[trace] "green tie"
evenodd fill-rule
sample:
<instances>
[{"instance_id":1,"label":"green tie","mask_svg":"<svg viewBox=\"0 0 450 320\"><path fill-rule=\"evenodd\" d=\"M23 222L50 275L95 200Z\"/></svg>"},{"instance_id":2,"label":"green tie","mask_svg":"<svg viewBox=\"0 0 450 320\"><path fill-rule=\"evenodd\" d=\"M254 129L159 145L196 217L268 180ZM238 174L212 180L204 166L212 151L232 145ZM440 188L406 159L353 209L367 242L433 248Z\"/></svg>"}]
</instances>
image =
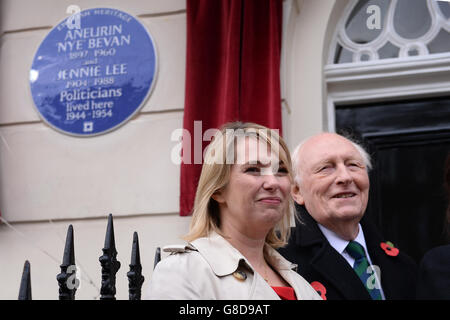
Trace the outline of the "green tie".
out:
<instances>
[{"instance_id":1,"label":"green tie","mask_svg":"<svg viewBox=\"0 0 450 320\"><path fill-rule=\"evenodd\" d=\"M365 253L364 249L358 242L354 241L350 241L346 248L347 253L353 258L356 259L354 263L353 268L361 280L368 291L373 300L381 300L381 291L372 285L368 286L368 279L372 274L368 272L369 263Z\"/></svg>"}]
</instances>

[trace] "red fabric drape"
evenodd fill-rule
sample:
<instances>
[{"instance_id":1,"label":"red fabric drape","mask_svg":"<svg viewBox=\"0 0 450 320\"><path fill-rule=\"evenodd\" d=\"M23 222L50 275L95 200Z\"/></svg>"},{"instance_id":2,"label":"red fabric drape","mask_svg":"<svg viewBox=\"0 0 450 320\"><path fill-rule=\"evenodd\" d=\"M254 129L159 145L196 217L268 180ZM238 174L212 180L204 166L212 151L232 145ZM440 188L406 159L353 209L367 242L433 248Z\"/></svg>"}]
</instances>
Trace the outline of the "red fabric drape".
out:
<instances>
[{"instance_id":1,"label":"red fabric drape","mask_svg":"<svg viewBox=\"0 0 450 320\"><path fill-rule=\"evenodd\" d=\"M187 141L189 137L183 137L183 152L188 152L192 161L182 161L180 184L180 216L190 215L201 170L201 164L194 160L194 139L198 145L202 137L194 136L194 121L200 121L203 134L208 128L217 128L229 121L250 121L272 128L281 130L281 105L279 72L280 66L282 9L282 0L187 0L187 44L185 102L183 126L190 134L191 141ZM204 141L201 146L202 150L210 141Z\"/></svg>"}]
</instances>

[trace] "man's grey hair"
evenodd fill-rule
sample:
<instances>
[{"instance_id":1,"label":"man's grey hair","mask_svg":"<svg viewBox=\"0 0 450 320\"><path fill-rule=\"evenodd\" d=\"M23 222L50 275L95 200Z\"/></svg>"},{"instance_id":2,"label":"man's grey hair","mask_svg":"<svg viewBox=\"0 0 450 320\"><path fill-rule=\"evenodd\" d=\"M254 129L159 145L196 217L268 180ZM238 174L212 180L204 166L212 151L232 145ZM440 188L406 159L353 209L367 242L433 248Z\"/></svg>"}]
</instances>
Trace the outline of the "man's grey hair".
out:
<instances>
[{"instance_id":1,"label":"man's grey hair","mask_svg":"<svg viewBox=\"0 0 450 320\"><path fill-rule=\"evenodd\" d=\"M301 148L305 143L305 142L312 137L308 137L300 142L295 148L292 154L292 161L294 177L294 180L297 185L300 185L301 179L300 180L299 159L299 153ZM350 137L338 134L340 136L344 138L350 142L360 154L364 162L367 171L371 170L372 168L371 158L367 151L359 144L350 138Z\"/></svg>"}]
</instances>

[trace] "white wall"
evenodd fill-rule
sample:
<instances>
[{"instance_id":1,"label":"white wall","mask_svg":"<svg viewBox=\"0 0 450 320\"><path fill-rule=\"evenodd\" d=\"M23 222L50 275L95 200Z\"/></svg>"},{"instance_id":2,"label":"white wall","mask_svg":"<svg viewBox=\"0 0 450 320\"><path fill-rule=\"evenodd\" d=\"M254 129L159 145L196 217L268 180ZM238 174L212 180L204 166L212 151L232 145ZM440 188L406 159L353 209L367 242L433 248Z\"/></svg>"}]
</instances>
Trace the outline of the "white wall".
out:
<instances>
[{"instance_id":1,"label":"white wall","mask_svg":"<svg viewBox=\"0 0 450 320\"><path fill-rule=\"evenodd\" d=\"M10 221L25 221L49 219L62 219L104 216L108 212L121 215L176 212L178 208L179 188L179 168L170 161L170 153L175 143L170 141L170 134L174 129L182 127L184 92L186 30L185 1L129 1L124 4L120 1L23 1L3 1L1 10L8 13L2 22L3 30L0 54L0 107L0 168L1 172L0 203L3 217ZM159 72L154 90L142 109L130 122L111 133L91 138L76 138L58 133L43 123L34 108L28 81L28 74L36 50L52 26L67 17L66 8L68 4L78 4L82 10L92 7L110 6L137 16L154 37L159 57ZM25 11L20 10L25 6L29 8Z\"/></svg>"},{"instance_id":2,"label":"white wall","mask_svg":"<svg viewBox=\"0 0 450 320\"><path fill-rule=\"evenodd\" d=\"M133 230L139 233L144 276L148 280L152 271L155 247L180 242L180 237L187 232L190 218L178 217L179 185L179 167L170 161L171 150L177 143L170 141L172 131L182 127L184 100L186 29L185 0L114 1L0 0L0 208L2 217L11 223L11 227L0 223L0 299L17 299L23 263L27 258L31 264L33 298L38 299L58 299L58 288L56 277L62 257L67 226L72 222L75 232L75 253L84 279L77 293L77 299L91 299L98 296L101 280L99 257L104 243L107 213L112 213L115 218L116 240L118 259L123 264L117 276L117 299L128 299L128 284L126 273L129 268ZM28 81L28 73L37 48L52 27L67 17L66 8L74 3L83 10L95 7L112 7L126 12L138 18L153 36L159 56L157 81L150 97L137 115L130 121L113 132L90 138L77 138L56 132L42 121L34 108ZM89 285L88 276L96 285Z\"/></svg>"},{"instance_id":3,"label":"white wall","mask_svg":"<svg viewBox=\"0 0 450 320\"><path fill-rule=\"evenodd\" d=\"M329 43L337 21L336 17L349 0L322 0L318 1L310 0L293 0L291 12L288 16L285 29L287 33L284 47L286 51L283 62L285 66L282 70L282 78L285 85L283 89L285 98L290 108L290 112L284 111L283 130L290 149L294 147L302 140L311 135L327 130L329 126L327 116L326 93L323 70L324 64L328 55Z\"/></svg>"}]
</instances>

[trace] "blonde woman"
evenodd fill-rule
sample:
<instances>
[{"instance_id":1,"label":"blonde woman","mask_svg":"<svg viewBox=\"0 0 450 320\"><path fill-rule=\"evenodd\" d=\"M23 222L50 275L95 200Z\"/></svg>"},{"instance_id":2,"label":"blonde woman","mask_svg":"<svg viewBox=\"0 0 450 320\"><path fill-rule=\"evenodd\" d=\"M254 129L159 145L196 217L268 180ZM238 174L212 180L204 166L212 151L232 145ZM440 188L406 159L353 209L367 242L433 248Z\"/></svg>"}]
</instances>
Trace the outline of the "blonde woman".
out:
<instances>
[{"instance_id":1,"label":"blonde woman","mask_svg":"<svg viewBox=\"0 0 450 320\"><path fill-rule=\"evenodd\" d=\"M276 132L265 127L252 123L235 122L226 125L216 133L206 151L195 200L190 230L186 237L187 245L165 247L172 254L157 264L149 284L148 295L149 299L284 299L289 300L302 299L320 299L315 290L298 274L293 270L296 266L283 258L275 249L285 244L288 239L293 210L290 192L292 179L290 154L286 144Z\"/></svg>"}]
</instances>

